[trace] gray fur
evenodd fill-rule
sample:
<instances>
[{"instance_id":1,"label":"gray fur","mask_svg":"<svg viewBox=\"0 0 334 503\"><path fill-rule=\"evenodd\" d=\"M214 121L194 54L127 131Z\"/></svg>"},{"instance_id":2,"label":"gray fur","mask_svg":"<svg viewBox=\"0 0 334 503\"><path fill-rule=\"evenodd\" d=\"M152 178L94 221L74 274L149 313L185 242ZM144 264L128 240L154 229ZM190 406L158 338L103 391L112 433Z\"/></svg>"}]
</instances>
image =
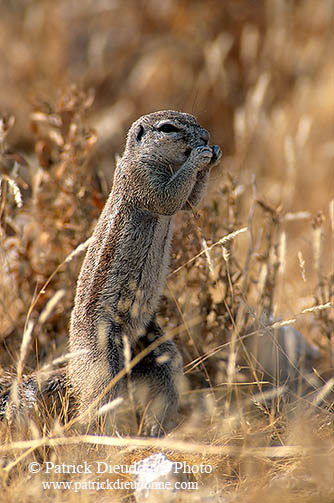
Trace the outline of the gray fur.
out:
<instances>
[{"instance_id":1,"label":"gray fur","mask_svg":"<svg viewBox=\"0 0 334 503\"><path fill-rule=\"evenodd\" d=\"M221 155L219 146L207 146L209 136L192 115L174 111L160 111L142 117L134 122L128 133L125 151L116 168L113 187L102 213L98 221L79 276L70 329L70 352L81 351L81 355L73 358L69 365L70 383L79 403L79 412L83 412L95 399L124 366L123 335L127 336L131 345L132 357L138 352L138 345L147 345L163 334L155 319L155 314L164 285L168 269L173 228L173 214L182 209L188 209L199 203L205 192L211 167L219 162ZM137 399L145 409L147 399L150 403L146 416L146 427L149 434L160 435L177 408L179 391L178 387L182 374L182 359L173 341L165 341L133 369L131 376ZM105 396L101 405L116 396L125 389L125 380ZM159 356L164 358L159 363Z\"/></svg>"},{"instance_id":2,"label":"gray fur","mask_svg":"<svg viewBox=\"0 0 334 503\"><path fill-rule=\"evenodd\" d=\"M5 417L10 421L25 414L30 415L30 409L34 409L40 403L49 403L53 406L57 400L58 396L65 392L67 387L66 368L63 367L52 371L45 372L24 376L20 382L8 373L0 378L0 419Z\"/></svg>"}]
</instances>

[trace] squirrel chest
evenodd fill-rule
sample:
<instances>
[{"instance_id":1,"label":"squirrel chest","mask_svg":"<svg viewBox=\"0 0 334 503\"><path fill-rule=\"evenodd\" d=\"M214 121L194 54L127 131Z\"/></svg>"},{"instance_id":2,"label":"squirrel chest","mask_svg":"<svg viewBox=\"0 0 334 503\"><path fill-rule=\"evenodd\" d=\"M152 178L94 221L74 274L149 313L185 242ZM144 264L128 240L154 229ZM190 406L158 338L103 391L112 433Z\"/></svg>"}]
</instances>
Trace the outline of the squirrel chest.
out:
<instances>
[{"instance_id":1,"label":"squirrel chest","mask_svg":"<svg viewBox=\"0 0 334 503\"><path fill-rule=\"evenodd\" d=\"M172 217L159 215L147 210L136 208L123 201L114 201L110 198L108 202L108 215L99 222L83 265L83 271L91 270L91 274L84 274L79 294L81 304L87 305L86 316L90 317L90 325L93 329L94 322L102 316L105 322L126 328L130 336L141 330L150 320L158 305L159 299L163 289L168 268L173 226Z\"/></svg>"}]
</instances>

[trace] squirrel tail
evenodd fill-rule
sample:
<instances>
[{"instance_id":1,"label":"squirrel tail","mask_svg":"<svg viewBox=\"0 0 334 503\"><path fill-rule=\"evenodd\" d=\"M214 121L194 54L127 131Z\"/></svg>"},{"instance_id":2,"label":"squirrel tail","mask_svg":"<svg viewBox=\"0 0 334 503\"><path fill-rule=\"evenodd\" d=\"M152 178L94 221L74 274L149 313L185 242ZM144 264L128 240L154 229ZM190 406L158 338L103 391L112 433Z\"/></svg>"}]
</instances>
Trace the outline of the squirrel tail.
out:
<instances>
[{"instance_id":1,"label":"squirrel tail","mask_svg":"<svg viewBox=\"0 0 334 503\"><path fill-rule=\"evenodd\" d=\"M20 380L8 374L0 379L0 420L5 418L12 420L23 415L33 408L50 400L50 399L55 401L68 392L68 387L66 375L66 367L46 372L41 372L26 376L22 376Z\"/></svg>"}]
</instances>

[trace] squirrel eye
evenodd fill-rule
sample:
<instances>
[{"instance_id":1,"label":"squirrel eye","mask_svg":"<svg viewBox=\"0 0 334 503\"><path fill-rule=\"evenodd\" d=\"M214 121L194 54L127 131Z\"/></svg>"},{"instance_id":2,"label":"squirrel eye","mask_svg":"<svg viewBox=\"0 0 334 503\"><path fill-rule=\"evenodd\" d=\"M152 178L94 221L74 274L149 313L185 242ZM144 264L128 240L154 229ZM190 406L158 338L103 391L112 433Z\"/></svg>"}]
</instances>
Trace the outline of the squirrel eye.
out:
<instances>
[{"instance_id":1,"label":"squirrel eye","mask_svg":"<svg viewBox=\"0 0 334 503\"><path fill-rule=\"evenodd\" d=\"M164 124L163 124L157 128L160 132L170 133L175 132L179 132L180 130L179 128L171 124L167 123L166 123Z\"/></svg>"}]
</instances>

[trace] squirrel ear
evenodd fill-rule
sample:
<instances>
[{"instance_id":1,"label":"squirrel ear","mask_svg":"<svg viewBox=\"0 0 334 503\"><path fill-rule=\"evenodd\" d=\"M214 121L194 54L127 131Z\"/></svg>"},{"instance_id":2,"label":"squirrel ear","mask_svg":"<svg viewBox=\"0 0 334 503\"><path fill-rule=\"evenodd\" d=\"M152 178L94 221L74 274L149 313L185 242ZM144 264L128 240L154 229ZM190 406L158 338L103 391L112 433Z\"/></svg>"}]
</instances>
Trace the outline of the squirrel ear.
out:
<instances>
[{"instance_id":1,"label":"squirrel ear","mask_svg":"<svg viewBox=\"0 0 334 503\"><path fill-rule=\"evenodd\" d=\"M139 125L136 132L136 138L138 142L140 142L144 133L144 127L141 125Z\"/></svg>"}]
</instances>

